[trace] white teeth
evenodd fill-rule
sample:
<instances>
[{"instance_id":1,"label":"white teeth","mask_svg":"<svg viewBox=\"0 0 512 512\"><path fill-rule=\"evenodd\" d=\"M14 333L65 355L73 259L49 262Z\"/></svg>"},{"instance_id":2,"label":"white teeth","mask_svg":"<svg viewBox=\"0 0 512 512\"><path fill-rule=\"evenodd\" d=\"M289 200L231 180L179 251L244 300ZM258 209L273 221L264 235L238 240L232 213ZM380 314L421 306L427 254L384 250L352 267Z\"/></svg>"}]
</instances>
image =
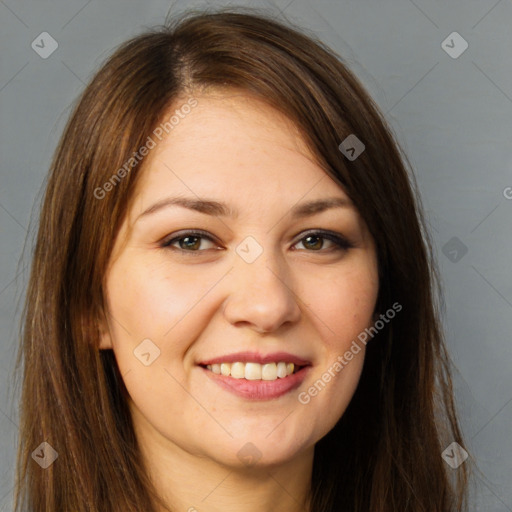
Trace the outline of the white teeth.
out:
<instances>
[{"instance_id":1,"label":"white teeth","mask_svg":"<svg viewBox=\"0 0 512 512\"><path fill-rule=\"evenodd\" d=\"M279 362L275 362L263 364L252 362L242 363L244 362L237 362L233 363L226 363L207 365L207 369L211 370L214 373L239 379L245 378L247 380L259 380L272 381L293 374L295 367L294 363Z\"/></svg>"},{"instance_id":2,"label":"white teeth","mask_svg":"<svg viewBox=\"0 0 512 512\"><path fill-rule=\"evenodd\" d=\"M250 380L261 380L262 378L262 368L261 364L249 362L245 364L245 379Z\"/></svg>"},{"instance_id":3,"label":"white teeth","mask_svg":"<svg viewBox=\"0 0 512 512\"><path fill-rule=\"evenodd\" d=\"M265 364L262 366L262 370L261 372L263 381L264 380L276 380L277 378L277 367L276 363L267 363L269 364Z\"/></svg>"},{"instance_id":4,"label":"white teeth","mask_svg":"<svg viewBox=\"0 0 512 512\"><path fill-rule=\"evenodd\" d=\"M287 373L287 367L286 363L282 362L279 362L277 365L277 377L282 378L286 377Z\"/></svg>"},{"instance_id":5,"label":"white teeth","mask_svg":"<svg viewBox=\"0 0 512 512\"><path fill-rule=\"evenodd\" d=\"M231 369L231 376L234 378L240 379L245 377L245 367L244 363L240 362L236 362L232 364Z\"/></svg>"}]
</instances>

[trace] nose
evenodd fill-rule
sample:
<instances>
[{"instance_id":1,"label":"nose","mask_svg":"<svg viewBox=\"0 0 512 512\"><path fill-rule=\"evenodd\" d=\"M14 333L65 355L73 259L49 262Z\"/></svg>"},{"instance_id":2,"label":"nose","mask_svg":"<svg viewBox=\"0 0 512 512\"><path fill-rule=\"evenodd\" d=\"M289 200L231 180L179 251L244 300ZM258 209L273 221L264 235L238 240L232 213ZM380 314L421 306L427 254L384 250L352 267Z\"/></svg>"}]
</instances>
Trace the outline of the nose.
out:
<instances>
[{"instance_id":1,"label":"nose","mask_svg":"<svg viewBox=\"0 0 512 512\"><path fill-rule=\"evenodd\" d=\"M234 326L246 325L259 333L274 332L286 323L292 324L297 322L301 316L298 299L293 290L293 283L286 277L287 273L283 267L279 265L275 258L265 257L265 252L255 261L249 264L239 257L230 273L230 292L224 307L224 316Z\"/></svg>"}]
</instances>

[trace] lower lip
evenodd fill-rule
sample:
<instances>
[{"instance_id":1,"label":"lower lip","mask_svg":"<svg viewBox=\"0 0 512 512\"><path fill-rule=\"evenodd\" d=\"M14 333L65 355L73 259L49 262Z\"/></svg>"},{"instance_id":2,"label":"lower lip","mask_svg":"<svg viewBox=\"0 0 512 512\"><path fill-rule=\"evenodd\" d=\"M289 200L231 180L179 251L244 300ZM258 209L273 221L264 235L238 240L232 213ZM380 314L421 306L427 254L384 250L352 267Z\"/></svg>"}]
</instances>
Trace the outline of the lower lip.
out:
<instances>
[{"instance_id":1,"label":"lower lip","mask_svg":"<svg viewBox=\"0 0 512 512\"><path fill-rule=\"evenodd\" d=\"M207 374L215 383L236 395L246 399L255 400L269 400L278 398L299 387L305 378L311 366L305 366L295 373L283 378L278 378L272 381L237 379L230 376L225 376L221 374L217 374L205 368L203 368Z\"/></svg>"}]
</instances>

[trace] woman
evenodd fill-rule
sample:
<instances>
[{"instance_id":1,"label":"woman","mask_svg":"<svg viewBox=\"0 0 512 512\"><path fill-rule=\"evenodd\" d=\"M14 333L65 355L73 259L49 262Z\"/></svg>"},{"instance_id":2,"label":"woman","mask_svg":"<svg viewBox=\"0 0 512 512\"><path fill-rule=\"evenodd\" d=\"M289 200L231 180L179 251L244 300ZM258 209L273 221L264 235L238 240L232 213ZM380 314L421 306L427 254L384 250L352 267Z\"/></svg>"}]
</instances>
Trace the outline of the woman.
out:
<instances>
[{"instance_id":1,"label":"woman","mask_svg":"<svg viewBox=\"0 0 512 512\"><path fill-rule=\"evenodd\" d=\"M229 10L188 15L166 27L129 40L105 63L86 88L69 121L54 158L42 210L24 316L22 417L18 463L17 505L32 511L280 510L285 511L463 511L467 489L467 462L453 470L440 455L451 442L463 444L454 407L449 364L438 317L436 271L419 203L390 130L362 86L332 51L297 30L260 15Z\"/></svg>"}]
</instances>

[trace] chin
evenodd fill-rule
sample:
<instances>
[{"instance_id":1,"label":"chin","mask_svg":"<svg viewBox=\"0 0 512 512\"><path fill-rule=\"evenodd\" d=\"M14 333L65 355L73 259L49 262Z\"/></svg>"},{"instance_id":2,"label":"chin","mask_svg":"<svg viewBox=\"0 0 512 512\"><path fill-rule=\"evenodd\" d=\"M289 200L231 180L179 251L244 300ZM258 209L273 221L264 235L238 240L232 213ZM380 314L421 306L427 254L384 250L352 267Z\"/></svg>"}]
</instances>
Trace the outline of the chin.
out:
<instances>
[{"instance_id":1,"label":"chin","mask_svg":"<svg viewBox=\"0 0 512 512\"><path fill-rule=\"evenodd\" d=\"M257 469L270 468L287 464L305 453L308 449L312 449L314 445L313 443L304 444L296 439L282 439L280 436L275 439L269 439L274 435L272 432L268 438L268 432L260 432L252 437L249 433L241 438L230 439L229 443L221 453L212 454L212 458L217 460L221 464L229 467L238 469L247 468Z\"/></svg>"}]
</instances>

